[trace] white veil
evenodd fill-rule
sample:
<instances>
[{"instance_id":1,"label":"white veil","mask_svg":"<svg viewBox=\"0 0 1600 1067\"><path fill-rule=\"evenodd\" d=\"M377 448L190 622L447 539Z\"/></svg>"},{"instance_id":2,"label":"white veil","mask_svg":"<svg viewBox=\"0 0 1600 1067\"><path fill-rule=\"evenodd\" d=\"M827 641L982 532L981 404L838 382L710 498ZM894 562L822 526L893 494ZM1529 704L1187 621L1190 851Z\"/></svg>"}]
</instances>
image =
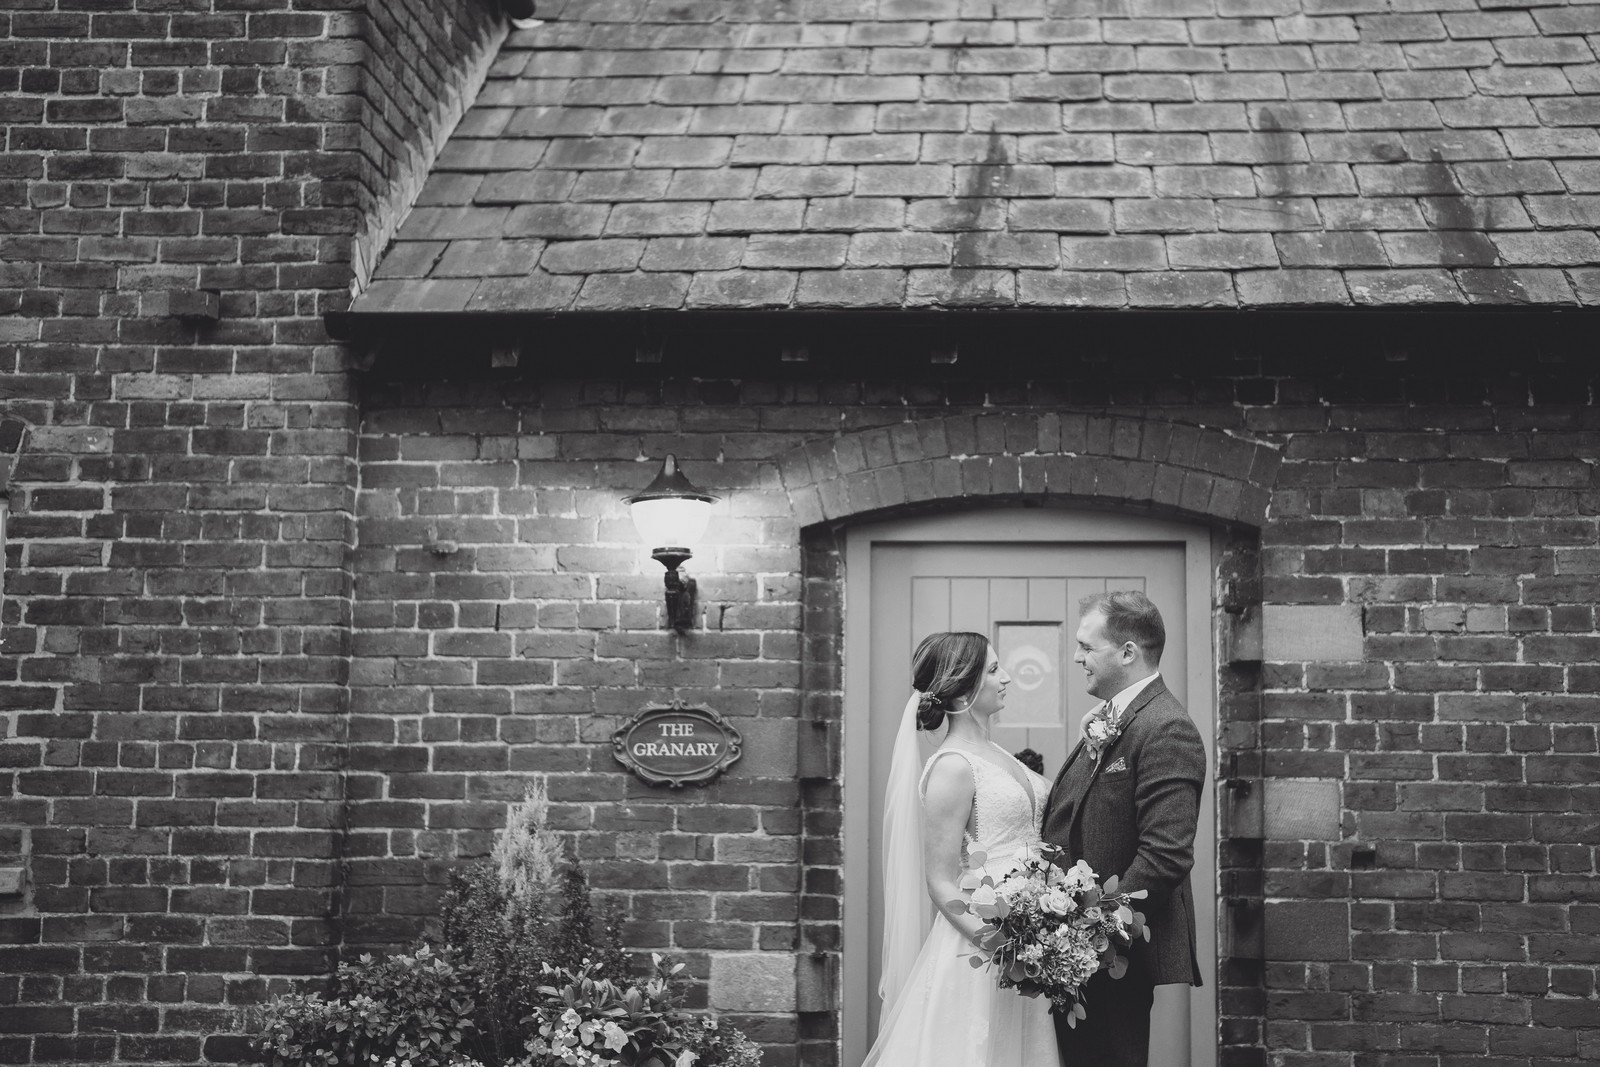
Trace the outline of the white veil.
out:
<instances>
[{"instance_id":1,"label":"white veil","mask_svg":"<svg viewBox=\"0 0 1600 1067\"><path fill-rule=\"evenodd\" d=\"M906 704L896 736L885 791L882 840L884 920L879 991L885 1011L895 1003L911 972L933 919L932 903L926 890L922 850L922 802L920 792L922 763L916 720L922 694L914 691Z\"/></svg>"}]
</instances>

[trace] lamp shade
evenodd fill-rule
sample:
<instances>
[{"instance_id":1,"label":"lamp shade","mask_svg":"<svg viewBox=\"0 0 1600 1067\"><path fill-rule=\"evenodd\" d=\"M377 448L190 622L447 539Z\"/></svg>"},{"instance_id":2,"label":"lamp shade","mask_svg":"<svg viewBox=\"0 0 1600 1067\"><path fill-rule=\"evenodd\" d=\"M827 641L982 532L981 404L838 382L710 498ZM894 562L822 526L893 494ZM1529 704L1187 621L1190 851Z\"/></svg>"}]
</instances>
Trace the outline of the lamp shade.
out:
<instances>
[{"instance_id":1,"label":"lamp shade","mask_svg":"<svg viewBox=\"0 0 1600 1067\"><path fill-rule=\"evenodd\" d=\"M625 499L642 542L652 549L671 548L688 549L703 536L716 498L693 485L678 469L675 455L668 454L658 475L643 491Z\"/></svg>"}]
</instances>

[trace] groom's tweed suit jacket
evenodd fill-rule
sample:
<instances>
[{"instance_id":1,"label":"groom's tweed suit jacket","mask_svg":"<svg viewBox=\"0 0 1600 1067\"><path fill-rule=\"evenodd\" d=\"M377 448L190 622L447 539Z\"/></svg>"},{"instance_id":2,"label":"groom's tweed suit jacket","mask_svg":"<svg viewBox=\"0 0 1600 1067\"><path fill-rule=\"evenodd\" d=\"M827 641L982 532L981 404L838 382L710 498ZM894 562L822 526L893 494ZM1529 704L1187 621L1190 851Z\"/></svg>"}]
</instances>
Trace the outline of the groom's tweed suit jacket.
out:
<instances>
[{"instance_id":1,"label":"groom's tweed suit jacket","mask_svg":"<svg viewBox=\"0 0 1600 1067\"><path fill-rule=\"evenodd\" d=\"M1085 859L1102 879L1119 875L1119 891L1148 890L1149 896L1137 908L1145 913L1152 940L1135 943L1129 952L1130 964L1155 984L1201 984L1201 974L1195 955L1195 906L1190 880L1200 796L1207 773L1207 759L1200 735L1184 708L1158 677L1132 700L1122 717L1123 731L1096 762L1082 743L1070 754L1050 793L1041 830L1045 841L1065 849L1072 860Z\"/></svg>"}]
</instances>

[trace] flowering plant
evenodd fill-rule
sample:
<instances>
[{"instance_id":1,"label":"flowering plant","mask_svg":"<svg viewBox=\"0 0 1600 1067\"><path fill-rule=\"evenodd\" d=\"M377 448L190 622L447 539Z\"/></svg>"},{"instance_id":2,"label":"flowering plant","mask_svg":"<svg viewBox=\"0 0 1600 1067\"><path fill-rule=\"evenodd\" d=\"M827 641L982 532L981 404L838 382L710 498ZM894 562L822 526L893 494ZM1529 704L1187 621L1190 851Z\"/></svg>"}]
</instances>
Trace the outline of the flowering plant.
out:
<instances>
[{"instance_id":1,"label":"flowering plant","mask_svg":"<svg viewBox=\"0 0 1600 1067\"><path fill-rule=\"evenodd\" d=\"M635 1067L694 1067L698 1058L685 1039L691 1020L675 1006L670 981L685 965L668 963L658 954L652 954L653 974L642 983L624 988L596 973L596 965L586 959L576 971L544 965L544 975L558 983L538 987L539 1003L534 1016L538 1034L527 1042L528 1057L520 1062L529 1067L623 1064Z\"/></svg>"},{"instance_id":2,"label":"flowering plant","mask_svg":"<svg viewBox=\"0 0 1600 1067\"><path fill-rule=\"evenodd\" d=\"M761 1067L762 1060L761 1049L736 1028L720 1025L715 1017L700 1017L697 1027L692 1027L686 1035L687 1046L694 1054L693 1067Z\"/></svg>"},{"instance_id":3,"label":"flowering plant","mask_svg":"<svg viewBox=\"0 0 1600 1067\"><path fill-rule=\"evenodd\" d=\"M1082 988L1102 968L1118 979L1126 972L1127 960L1118 950L1132 944L1134 938L1150 939L1143 914L1132 908L1132 901L1145 898L1147 892L1118 893L1116 875L1100 884L1094 871L1082 859L1068 867L1063 850L1045 843L1022 850L1015 868L997 879L983 869L988 857L979 851L971 854L959 885L971 895L951 902L952 907L978 916L984 923L983 949L971 957L973 967L992 965L1000 972L999 985L1032 997L1045 996L1051 1001L1051 1013L1065 1013L1069 1027L1085 1017Z\"/></svg>"}]
</instances>

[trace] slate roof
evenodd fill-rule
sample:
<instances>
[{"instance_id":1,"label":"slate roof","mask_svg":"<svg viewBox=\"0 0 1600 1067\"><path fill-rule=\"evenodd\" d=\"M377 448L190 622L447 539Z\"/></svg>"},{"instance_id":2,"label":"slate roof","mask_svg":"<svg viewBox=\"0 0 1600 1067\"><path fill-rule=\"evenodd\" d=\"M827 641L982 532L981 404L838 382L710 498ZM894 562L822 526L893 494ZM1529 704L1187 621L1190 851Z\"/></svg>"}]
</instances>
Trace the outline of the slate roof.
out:
<instances>
[{"instance_id":1,"label":"slate roof","mask_svg":"<svg viewBox=\"0 0 1600 1067\"><path fill-rule=\"evenodd\" d=\"M1510 0L539 0L544 26L512 33L354 312L843 307L1172 307L1412 304L1600 304L1600 4Z\"/></svg>"}]
</instances>

